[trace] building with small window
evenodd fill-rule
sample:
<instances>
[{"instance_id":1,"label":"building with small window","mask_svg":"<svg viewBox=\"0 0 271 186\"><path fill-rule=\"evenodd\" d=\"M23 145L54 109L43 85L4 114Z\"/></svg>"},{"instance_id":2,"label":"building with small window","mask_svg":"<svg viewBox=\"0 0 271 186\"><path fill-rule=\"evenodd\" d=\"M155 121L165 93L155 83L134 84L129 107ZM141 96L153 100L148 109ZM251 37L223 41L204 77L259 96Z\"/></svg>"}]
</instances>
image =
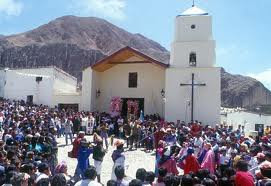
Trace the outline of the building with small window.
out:
<instances>
[{"instance_id":1,"label":"building with small window","mask_svg":"<svg viewBox=\"0 0 271 186\"><path fill-rule=\"evenodd\" d=\"M26 102L34 104L40 104L47 105L51 107L60 106L65 107L69 106L75 108L79 110L81 98L81 94L77 90L77 79L60 69L56 67L42 67L38 68L22 68L8 69L8 68L0 70L0 97L13 100L23 100Z\"/></svg>"},{"instance_id":2,"label":"building with small window","mask_svg":"<svg viewBox=\"0 0 271 186\"><path fill-rule=\"evenodd\" d=\"M123 100L121 111L123 115L127 115L127 102L134 101L138 103L138 111L142 110L146 114L156 114L163 115L163 100L160 93L165 86L165 71L168 65L158 61L143 53L131 47L124 47L93 65L83 70L82 91L82 109L94 111L96 110L109 113L110 111L111 98L118 97Z\"/></svg>"},{"instance_id":3,"label":"building with small window","mask_svg":"<svg viewBox=\"0 0 271 186\"><path fill-rule=\"evenodd\" d=\"M170 62L159 61L131 47L125 47L117 51L93 65L83 70L82 93L82 110L106 112L110 113L116 106L116 102L118 102L116 110L124 116L131 116L127 113L138 113L138 109L146 114L158 114L167 120L175 122L179 120L188 122L192 120L196 120L201 121L205 124L213 125L220 122L220 68L215 66L216 59L215 52L215 41L212 35L212 18L208 13L197 7L193 6L176 17L175 26L175 35L171 47L171 51Z\"/></svg>"}]
</instances>

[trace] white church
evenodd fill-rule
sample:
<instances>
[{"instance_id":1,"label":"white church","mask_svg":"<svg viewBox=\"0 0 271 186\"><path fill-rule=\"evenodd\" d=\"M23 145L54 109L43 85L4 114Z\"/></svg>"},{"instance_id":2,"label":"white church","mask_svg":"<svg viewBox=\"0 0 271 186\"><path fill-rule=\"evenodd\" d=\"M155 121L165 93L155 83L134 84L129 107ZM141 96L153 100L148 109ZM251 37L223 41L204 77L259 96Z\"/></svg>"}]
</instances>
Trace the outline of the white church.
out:
<instances>
[{"instance_id":1,"label":"white church","mask_svg":"<svg viewBox=\"0 0 271 186\"><path fill-rule=\"evenodd\" d=\"M220 123L220 107L221 103L220 94L220 68L215 66L216 60L215 48L216 46L212 33L212 17L206 12L195 6L193 6L176 17L175 24L175 34L174 39L171 45L171 53L169 65L163 62L153 58L133 48L127 46L115 52L107 57L83 70L82 85L82 91L77 91L77 79L63 71L55 67L51 67L31 69L6 69L0 70L0 97L12 99L20 99L38 104L44 104L53 107L71 107L77 110L107 112L114 116L121 115L128 118L132 117L138 118L142 112L145 115L156 114L168 121L176 122L177 120L188 122L192 120L196 120L200 121L204 124L214 125Z\"/></svg>"},{"instance_id":2,"label":"white church","mask_svg":"<svg viewBox=\"0 0 271 186\"><path fill-rule=\"evenodd\" d=\"M130 47L125 47L87 68L83 70L81 106L81 110L97 111L128 116L139 116L141 110L145 114L158 114L166 120L174 122L178 120L188 122L192 120L197 120L203 123L212 125L220 123L220 107L221 103L220 92L220 68L215 66L216 60L216 56L215 52L216 44L212 34L212 16L198 7L194 6L176 17L175 24L175 35L171 47L170 64L166 64L136 50Z\"/></svg>"}]
</instances>

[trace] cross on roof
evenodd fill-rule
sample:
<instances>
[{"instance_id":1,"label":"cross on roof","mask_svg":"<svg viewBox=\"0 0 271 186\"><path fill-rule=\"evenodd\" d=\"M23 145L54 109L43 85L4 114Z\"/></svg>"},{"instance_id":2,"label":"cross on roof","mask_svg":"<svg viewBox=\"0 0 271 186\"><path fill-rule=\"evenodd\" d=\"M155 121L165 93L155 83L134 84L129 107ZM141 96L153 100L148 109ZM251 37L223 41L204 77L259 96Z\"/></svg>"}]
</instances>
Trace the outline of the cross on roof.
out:
<instances>
[{"instance_id":1,"label":"cross on roof","mask_svg":"<svg viewBox=\"0 0 271 186\"><path fill-rule=\"evenodd\" d=\"M191 0L193 1L192 7L196 6L195 5L195 0Z\"/></svg>"}]
</instances>

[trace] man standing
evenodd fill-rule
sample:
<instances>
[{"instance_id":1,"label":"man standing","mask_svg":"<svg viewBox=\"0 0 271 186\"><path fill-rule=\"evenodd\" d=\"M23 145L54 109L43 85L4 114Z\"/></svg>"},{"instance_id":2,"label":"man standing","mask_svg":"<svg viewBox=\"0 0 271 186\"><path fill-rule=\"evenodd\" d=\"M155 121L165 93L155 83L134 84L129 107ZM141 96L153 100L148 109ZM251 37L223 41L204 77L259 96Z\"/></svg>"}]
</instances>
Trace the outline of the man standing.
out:
<instances>
[{"instance_id":1,"label":"man standing","mask_svg":"<svg viewBox=\"0 0 271 186\"><path fill-rule=\"evenodd\" d=\"M127 149L130 143L131 128L131 127L129 119L127 124L124 124L123 129L124 132L127 145Z\"/></svg>"},{"instance_id":2,"label":"man standing","mask_svg":"<svg viewBox=\"0 0 271 186\"><path fill-rule=\"evenodd\" d=\"M73 134L78 134L80 128L81 122L79 117L77 116L74 117L73 126Z\"/></svg>"},{"instance_id":3,"label":"man standing","mask_svg":"<svg viewBox=\"0 0 271 186\"><path fill-rule=\"evenodd\" d=\"M80 143L80 145L77 158L78 162L78 163L76 168L74 177L77 179L84 178L83 176L85 171L90 167L89 161L89 157L90 155L93 151L93 149L88 142L84 139L82 139ZM96 178L96 175L95 176Z\"/></svg>"},{"instance_id":4,"label":"man standing","mask_svg":"<svg viewBox=\"0 0 271 186\"><path fill-rule=\"evenodd\" d=\"M104 140L105 141L106 149L107 151L108 149L108 139L107 141L108 137L108 133L106 132L108 132L108 128L106 123L102 123L100 126L100 135L102 139L102 142Z\"/></svg>"},{"instance_id":5,"label":"man standing","mask_svg":"<svg viewBox=\"0 0 271 186\"><path fill-rule=\"evenodd\" d=\"M133 126L132 125L131 132L131 142L130 146L131 144L130 148L132 151L133 146L133 142L135 145L136 150L138 146L139 133L139 129L140 127L137 120Z\"/></svg>"},{"instance_id":6,"label":"man standing","mask_svg":"<svg viewBox=\"0 0 271 186\"><path fill-rule=\"evenodd\" d=\"M102 162L106 152L104 148L103 147L103 141L101 137L97 135L95 136L94 137L94 141L96 144L97 145L93 147L93 153L94 165L96 169L98 182L101 183L101 176L100 176L101 174Z\"/></svg>"},{"instance_id":7,"label":"man standing","mask_svg":"<svg viewBox=\"0 0 271 186\"><path fill-rule=\"evenodd\" d=\"M199 153L201 150L203 146L203 140L201 136L201 133L197 133L195 138L194 143L195 154L196 158L199 154Z\"/></svg>"},{"instance_id":8,"label":"man standing","mask_svg":"<svg viewBox=\"0 0 271 186\"><path fill-rule=\"evenodd\" d=\"M70 138L71 142L72 145L73 134L72 136L72 130L73 124L71 120L72 119L65 119L64 128L65 135L66 145L68 145L68 137Z\"/></svg>"}]
</instances>

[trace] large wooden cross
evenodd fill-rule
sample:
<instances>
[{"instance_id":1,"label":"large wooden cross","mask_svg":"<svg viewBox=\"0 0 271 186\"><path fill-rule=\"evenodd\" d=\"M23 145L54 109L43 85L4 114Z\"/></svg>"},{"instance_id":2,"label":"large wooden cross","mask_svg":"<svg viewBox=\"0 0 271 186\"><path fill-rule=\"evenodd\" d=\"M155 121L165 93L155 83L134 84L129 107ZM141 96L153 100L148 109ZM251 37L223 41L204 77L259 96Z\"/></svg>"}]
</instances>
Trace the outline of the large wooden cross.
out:
<instances>
[{"instance_id":1,"label":"large wooden cross","mask_svg":"<svg viewBox=\"0 0 271 186\"><path fill-rule=\"evenodd\" d=\"M201 84L195 83L194 78L194 73L192 73L192 83L190 84L182 84L181 82L180 86L191 86L192 90L191 95L191 121L194 121L194 87L197 86L206 86L206 84L204 83L199 83Z\"/></svg>"}]
</instances>

